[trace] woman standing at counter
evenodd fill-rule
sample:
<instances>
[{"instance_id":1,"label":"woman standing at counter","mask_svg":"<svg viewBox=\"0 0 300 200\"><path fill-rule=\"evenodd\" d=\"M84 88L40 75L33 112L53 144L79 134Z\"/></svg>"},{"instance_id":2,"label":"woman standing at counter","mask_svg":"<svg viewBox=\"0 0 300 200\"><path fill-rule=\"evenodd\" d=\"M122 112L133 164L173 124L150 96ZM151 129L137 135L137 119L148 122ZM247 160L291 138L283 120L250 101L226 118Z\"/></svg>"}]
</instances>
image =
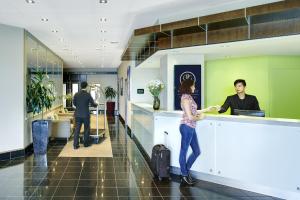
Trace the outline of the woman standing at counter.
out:
<instances>
[{"instance_id":1,"label":"woman standing at counter","mask_svg":"<svg viewBox=\"0 0 300 200\"><path fill-rule=\"evenodd\" d=\"M181 142L181 147L180 151L179 160L181 170L182 178L182 183L189 184L187 185L192 185L194 182L189 172L193 164L201 152L198 142L197 135L195 129L196 125L196 121L203 119L204 115L202 114L205 112L209 112L215 109L215 107L209 107L205 109L199 110L197 112L197 105L192 96L191 95L195 90L195 82L192 80L185 80L181 82L180 91L181 95L182 93L181 100L181 107L183 111L183 117L181 121L180 129L181 137L182 135ZM187 158L187 152L190 145L192 149L191 155Z\"/></svg>"}]
</instances>

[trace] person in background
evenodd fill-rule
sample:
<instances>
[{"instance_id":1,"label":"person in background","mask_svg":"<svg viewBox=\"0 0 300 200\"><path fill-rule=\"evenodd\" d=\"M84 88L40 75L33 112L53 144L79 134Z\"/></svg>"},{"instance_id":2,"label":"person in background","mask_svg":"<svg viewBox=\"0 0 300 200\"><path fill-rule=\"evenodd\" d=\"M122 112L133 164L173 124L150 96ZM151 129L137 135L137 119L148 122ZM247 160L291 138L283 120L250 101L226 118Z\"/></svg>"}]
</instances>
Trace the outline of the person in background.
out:
<instances>
[{"instance_id":1,"label":"person in background","mask_svg":"<svg viewBox=\"0 0 300 200\"><path fill-rule=\"evenodd\" d=\"M79 135L82 123L84 124L84 147L88 147L90 145L89 141L90 123L90 115L89 106L97 107L97 105L94 101L91 95L87 91L87 86L88 86L87 82L82 82L81 85L81 90L75 94L73 99L73 103L76 108L75 113L75 118L76 126L74 134L74 141L73 145L74 149L78 149L79 147Z\"/></svg>"},{"instance_id":2,"label":"person in background","mask_svg":"<svg viewBox=\"0 0 300 200\"><path fill-rule=\"evenodd\" d=\"M204 114L202 113L213 111L217 107L213 106L201 110L197 110L197 105L192 96L191 95L195 90L195 82L192 80L183 80L180 87L181 99L181 107L183 111L183 115L180 126L181 140L181 145L179 159L180 166L182 178L182 183L192 185L194 182L189 172L192 166L196 159L201 153L198 141L197 134L195 130L196 122L204 118ZM187 158L187 152L190 145L192 149L191 155Z\"/></svg>"},{"instance_id":3,"label":"person in background","mask_svg":"<svg viewBox=\"0 0 300 200\"><path fill-rule=\"evenodd\" d=\"M260 110L259 104L257 99L255 96L246 94L245 92L246 86L246 81L242 79L238 79L234 81L235 91L236 89L236 94L231 96L228 96L226 99L224 104L220 107L218 107L218 111L219 113L223 113L227 111L230 106L231 111L231 115L234 115L234 109L245 110Z\"/></svg>"}]
</instances>

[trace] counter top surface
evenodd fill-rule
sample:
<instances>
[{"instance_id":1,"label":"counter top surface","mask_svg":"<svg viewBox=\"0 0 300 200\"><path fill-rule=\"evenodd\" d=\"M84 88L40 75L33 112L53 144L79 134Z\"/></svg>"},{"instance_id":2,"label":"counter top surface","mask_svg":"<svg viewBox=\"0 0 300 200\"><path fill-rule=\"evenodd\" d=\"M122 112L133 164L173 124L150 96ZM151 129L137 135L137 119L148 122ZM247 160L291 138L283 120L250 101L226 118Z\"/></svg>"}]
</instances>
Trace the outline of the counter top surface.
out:
<instances>
[{"instance_id":1,"label":"counter top surface","mask_svg":"<svg viewBox=\"0 0 300 200\"><path fill-rule=\"evenodd\" d=\"M298 119L293 119L275 118L261 117L241 116L236 116L220 114L205 114L205 119L210 120L228 121L237 122L251 123L264 124L283 125L300 127L300 120ZM132 103L132 105L152 114L155 118L155 116L174 117L182 117L182 111L175 111L159 110L155 110L153 109L151 104L145 103Z\"/></svg>"}]
</instances>

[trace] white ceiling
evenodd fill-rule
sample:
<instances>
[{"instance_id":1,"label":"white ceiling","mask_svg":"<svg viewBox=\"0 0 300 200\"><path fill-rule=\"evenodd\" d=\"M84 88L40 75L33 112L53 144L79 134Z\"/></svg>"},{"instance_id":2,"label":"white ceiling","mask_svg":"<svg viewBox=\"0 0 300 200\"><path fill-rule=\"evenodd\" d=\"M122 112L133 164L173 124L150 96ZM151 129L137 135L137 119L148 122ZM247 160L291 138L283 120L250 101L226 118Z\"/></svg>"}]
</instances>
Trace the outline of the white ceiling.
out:
<instances>
[{"instance_id":1,"label":"white ceiling","mask_svg":"<svg viewBox=\"0 0 300 200\"><path fill-rule=\"evenodd\" d=\"M187 18L210 14L223 11L278 1L280 0L187 0L118 0L108 0L108 4L100 4L98 0L34 0L35 4L29 4L24 0L0 0L0 23L25 28L63 59L65 63L65 67L72 68L115 68L119 66L121 62L121 56L133 31L133 29L152 25L159 22L162 23ZM102 17L108 18L106 22L99 22ZM48 18L46 22L42 21L41 18ZM54 29L59 31L56 33L51 32ZM101 30L106 30L106 33L101 33ZM117 44L110 43L117 41Z\"/></svg>"},{"instance_id":2,"label":"white ceiling","mask_svg":"<svg viewBox=\"0 0 300 200\"><path fill-rule=\"evenodd\" d=\"M160 68L160 58L165 55L175 55L179 54L182 55L187 54L200 55L204 55L205 61L210 60L223 59L227 59L240 57L261 56L275 56L277 55L282 56L286 55L295 56L300 56L300 45L294 45L296 44L300 44L300 35L291 35L293 36L273 37L275 38L260 39L243 41L226 43L200 46L182 48L166 50L159 51L154 54L144 62L137 67L142 68Z\"/></svg>"}]
</instances>

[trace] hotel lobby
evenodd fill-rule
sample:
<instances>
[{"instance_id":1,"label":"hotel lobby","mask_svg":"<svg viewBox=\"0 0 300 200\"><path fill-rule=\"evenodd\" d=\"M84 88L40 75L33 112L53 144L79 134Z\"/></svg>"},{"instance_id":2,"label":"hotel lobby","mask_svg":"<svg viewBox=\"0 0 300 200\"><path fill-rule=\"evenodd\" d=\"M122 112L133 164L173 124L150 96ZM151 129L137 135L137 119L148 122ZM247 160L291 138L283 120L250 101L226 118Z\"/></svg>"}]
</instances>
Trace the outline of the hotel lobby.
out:
<instances>
[{"instance_id":1,"label":"hotel lobby","mask_svg":"<svg viewBox=\"0 0 300 200\"><path fill-rule=\"evenodd\" d=\"M138 0L121 1L111 0L21 0L15 1L3 0L0 10L0 65L2 70L0 108L3 113L0 117L0 199L119 199L142 199L265 200L300 199L300 158L300 105L300 0L221 0L217 1L201 0L156 0L152 1ZM195 104L198 119L193 121L196 140L200 148L199 155L189 170L189 176L194 184L186 184L180 158L183 146L183 133L180 127L189 115L184 108L182 86L186 80L192 80L194 89L190 96ZM246 97L254 96L257 102L256 109L247 109L244 105L236 109L229 99L240 94L236 86L242 82ZM77 126L80 122L78 96L84 92L90 98L86 108L88 112L88 132L85 125ZM159 145L169 154L165 157L161 150L158 158L154 149ZM186 155L193 155L195 148L190 141ZM166 170L167 176L160 176L160 170Z\"/></svg>"}]
</instances>

